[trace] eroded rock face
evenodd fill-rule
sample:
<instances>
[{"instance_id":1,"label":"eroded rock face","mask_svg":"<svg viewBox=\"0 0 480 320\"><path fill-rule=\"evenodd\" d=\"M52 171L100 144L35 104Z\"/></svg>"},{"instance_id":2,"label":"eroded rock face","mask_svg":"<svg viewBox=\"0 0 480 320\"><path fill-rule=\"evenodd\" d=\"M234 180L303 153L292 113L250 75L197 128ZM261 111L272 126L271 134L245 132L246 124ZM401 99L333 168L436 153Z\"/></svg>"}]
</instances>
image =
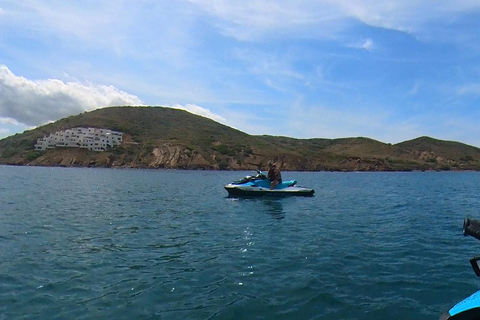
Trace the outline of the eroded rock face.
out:
<instances>
[{"instance_id":1,"label":"eroded rock face","mask_svg":"<svg viewBox=\"0 0 480 320\"><path fill-rule=\"evenodd\" d=\"M153 167L158 167L160 166L172 168L177 168L180 162L184 162L181 160L185 160L185 156L184 149L179 146L172 146L165 143L162 147L158 148L154 148L152 152L153 156L153 161L149 164Z\"/></svg>"},{"instance_id":2,"label":"eroded rock face","mask_svg":"<svg viewBox=\"0 0 480 320\"><path fill-rule=\"evenodd\" d=\"M158 147L154 147L151 152L146 151L144 148L140 147L133 149L122 150L121 152L97 152L71 148L48 150L32 161L27 161L20 157L11 161L10 164L21 165L79 167L108 167L131 168L154 168L177 169L218 169L215 159L208 160L201 154L185 147L167 144Z\"/></svg>"},{"instance_id":3,"label":"eroded rock face","mask_svg":"<svg viewBox=\"0 0 480 320\"><path fill-rule=\"evenodd\" d=\"M223 154L214 151L206 152L168 143L154 146L145 146L138 143L133 143L108 151L102 152L73 148L58 148L39 153L36 158L32 159L31 154L25 153L11 158L4 164L44 166L87 167L139 168L166 169L245 170L268 170L267 164L269 160L274 159L282 171L380 171L411 170L410 167L397 165L389 159L370 157L338 156L332 160L327 157L312 157L308 158L289 154L274 155L265 153L261 150L253 150L249 153L239 152L233 155ZM433 170L446 165L453 167L458 165L451 160L446 159L433 152L422 152L418 151L405 158L404 163L409 164L408 159L417 163L417 168L424 170Z\"/></svg>"},{"instance_id":4,"label":"eroded rock face","mask_svg":"<svg viewBox=\"0 0 480 320\"><path fill-rule=\"evenodd\" d=\"M71 149L62 149L53 151L49 150L35 160L24 164L40 166L53 166L76 167L89 167L93 166L106 167L112 167L112 160L107 153L99 153L85 152L85 150Z\"/></svg>"},{"instance_id":5,"label":"eroded rock face","mask_svg":"<svg viewBox=\"0 0 480 320\"><path fill-rule=\"evenodd\" d=\"M159 168L159 167L166 168L181 168L185 169L194 168L208 168L210 164L203 156L195 152L183 147L179 146L173 146L169 144L164 144L163 146L159 147L153 149L152 154L152 160L149 164L150 167Z\"/></svg>"}]
</instances>

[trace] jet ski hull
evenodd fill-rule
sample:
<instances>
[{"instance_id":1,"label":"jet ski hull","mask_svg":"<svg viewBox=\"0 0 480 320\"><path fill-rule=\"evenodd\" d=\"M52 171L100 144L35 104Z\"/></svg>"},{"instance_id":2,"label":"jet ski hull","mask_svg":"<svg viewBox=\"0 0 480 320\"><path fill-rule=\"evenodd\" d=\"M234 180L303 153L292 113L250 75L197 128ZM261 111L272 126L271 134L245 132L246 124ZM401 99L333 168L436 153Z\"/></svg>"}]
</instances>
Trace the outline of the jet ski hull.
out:
<instances>
[{"instance_id":1,"label":"jet ski hull","mask_svg":"<svg viewBox=\"0 0 480 320\"><path fill-rule=\"evenodd\" d=\"M313 196L314 190L312 189L296 186L297 180L290 180L284 181L275 186L274 190L270 190L270 181L261 171L257 171L257 176L247 176L237 181L228 184L224 186L230 196L245 196L249 197L262 196Z\"/></svg>"},{"instance_id":2,"label":"jet ski hull","mask_svg":"<svg viewBox=\"0 0 480 320\"><path fill-rule=\"evenodd\" d=\"M480 291L476 292L469 297L463 300L449 310L449 312L443 315L439 320L471 320L480 318Z\"/></svg>"},{"instance_id":3,"label":"jet ski hull","mask_svg":"<svg viewBox=\"0 0 480 320\"><path fill-rule=\"evenodd\" d=\"M243 185L229 184L224 187L231 196L250 196L248 197L257 196L314 196L314 190L312 189L294 186L278 189L271 190L268 188L259 187L254 185Z\"/></svg>"}]
</instances>

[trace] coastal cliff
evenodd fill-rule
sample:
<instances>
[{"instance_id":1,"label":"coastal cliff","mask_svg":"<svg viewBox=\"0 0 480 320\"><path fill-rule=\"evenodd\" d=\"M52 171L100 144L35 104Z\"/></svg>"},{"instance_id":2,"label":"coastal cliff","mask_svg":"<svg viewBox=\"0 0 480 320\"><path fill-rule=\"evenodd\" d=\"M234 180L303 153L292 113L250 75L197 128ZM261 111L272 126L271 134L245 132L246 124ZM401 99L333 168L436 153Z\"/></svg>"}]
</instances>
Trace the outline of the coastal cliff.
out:
<instances>
[{"instance_id":1,"label":"coastal cliff","mask_svg":"<svg viewBox=\"0 0 480 320\"><path fill-rule=\"evenodd\" d=\"M457 142L439 140L427 137L422 137L393 145L362 137L337 139L297 139L285 137L263 136L252 136L209 119L180 110L158 107L109 107L66 118L53 123L0 140L0 164L40 166L186 169L225 170L248 170L265 169L268 161L274 159L283 170L302 171L400 171L423 170L480 170L480 149ZM77 127L87 127L106 128L124 133L121 145L102 152L76 148L58 148L41 151L33 150L37 139L57 131Z\"/></svg>"}]
</instances>

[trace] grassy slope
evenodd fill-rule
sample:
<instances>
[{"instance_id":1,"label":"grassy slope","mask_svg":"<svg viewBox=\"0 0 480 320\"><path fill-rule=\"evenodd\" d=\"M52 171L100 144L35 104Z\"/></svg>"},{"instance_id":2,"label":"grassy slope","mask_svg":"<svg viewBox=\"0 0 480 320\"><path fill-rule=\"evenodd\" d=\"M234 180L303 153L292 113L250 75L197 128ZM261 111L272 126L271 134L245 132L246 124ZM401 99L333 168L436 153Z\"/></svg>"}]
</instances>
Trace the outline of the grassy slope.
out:
<instances>
[{"instance_id":1,"label":"grassy slope","mask_svg":"<svg viewBox=\"0 0 480 320\"><path fill-rule=\"evenodd\" d=\"M241 162L246 156L254 154L266 158L276 158L298 169L305 170L318 170L324 168L334 169L342 166L348 170L354 170L359 162L366 164L382 164L381 168L394 170L415 169L436 169L435 162L441 157L449 161L442 164L444 170L446 165L468 169L480 169L480 149L456 142L438 140L427 137L423 137L393 145L362 137L337 139L296 139L287 137L267 136L253 136L203 117L191 114L185 111L160 107L109 107L62 119L56 122L0 140L0 160L23 153L22 158L39 156L32 153L33 146L37 139L53 132L75 127L104 127L123 132L127 137L143 146L159 146L166 143L183 147L205 155L218 154L236 159ZM428 160L421 158L422 154L428 153Z\"/></svg>"},{"instance_id":2,"label":"grassy slope","mask_svg":"<svg viewBox=\"0 0 480 320\"><path fill-rule=\"evenodd\" d=\"M402 150L423 150L430 151L436 153L440 156L451 159L458 160L467 158L480 159L480 149L475 147L457 142L451 141L447 141L439 140L428 137L420 137L415 139L396 144Z\"/></svg>"},{"instance_id":3,"label":"grassy slope","mask_svg":"<svg viewBox=\"0 0 480 320\"><path fill-rule=\"evenodd\" d=\"M191 114L185 111L158 107L109 107L62 119L56 122L23 133L12 136L0 141L0 147L15 146L23 146L30 149L37 139L44 136L57 131L75 127L105 127L128 134L134 141L145 144L160 142L177 143L186 147L205 146L217 141L227 141L233 146L239 146L251 143L251 140L255 138L239 131L215 122L209 119Z\"/></svg>"}]
</instances>

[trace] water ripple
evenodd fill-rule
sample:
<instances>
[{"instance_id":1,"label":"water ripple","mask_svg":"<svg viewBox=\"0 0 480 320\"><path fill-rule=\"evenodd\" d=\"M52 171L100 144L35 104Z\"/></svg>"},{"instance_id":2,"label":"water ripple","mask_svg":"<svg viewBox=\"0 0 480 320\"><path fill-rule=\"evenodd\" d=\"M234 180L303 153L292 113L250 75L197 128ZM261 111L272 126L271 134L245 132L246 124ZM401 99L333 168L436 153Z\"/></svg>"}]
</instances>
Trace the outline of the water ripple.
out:
<instances>
[{"instance_id":1,"label":"water ripple","mask_svg":"<svg viewBox=\"0 0 480 320\"><path fill-rule=\"evenodd\" d=\"M451 305L478 289L479 285L469 268L467 259L476 253L472 242L460 235L463 215L476 216L475 208L480 204L478 173L406 173L378 174L284 173L317 190L315 197L275 199L228 199L221 185L238 177L236 172L202 172L1 167L0 177L12 185L0 192L0 221L3 231L0 236L0 319L81 319L104 318L135 319L389 319L394 313L397 319L435 319Z\"/></svg>"}]
</instances>

